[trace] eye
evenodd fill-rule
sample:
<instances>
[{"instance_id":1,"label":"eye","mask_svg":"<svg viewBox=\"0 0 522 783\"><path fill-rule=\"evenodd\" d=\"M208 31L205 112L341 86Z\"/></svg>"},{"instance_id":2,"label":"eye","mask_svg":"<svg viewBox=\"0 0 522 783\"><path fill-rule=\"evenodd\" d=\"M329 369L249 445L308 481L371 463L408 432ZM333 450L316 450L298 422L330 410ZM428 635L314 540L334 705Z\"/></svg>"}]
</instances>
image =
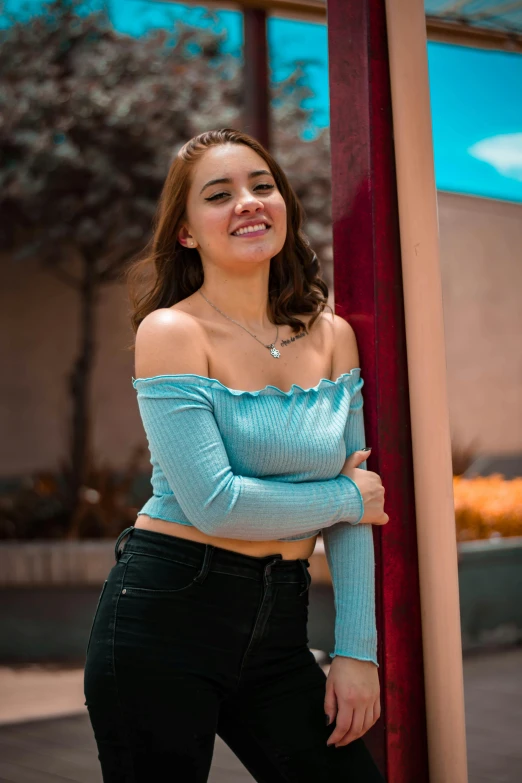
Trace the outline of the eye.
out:
<instances>
[{"instance_id":1,"label":"eye","mask_svg":"<svg viewBox=\"0 0 522 783\"><path fill-rule=\"evenodd\" d=\"M211 197L205 198L206 201L214 201L219 199L223 196L227 195L229 194L223 193L218 193Z\"/></svg>"},{"instance_id":2,"label":"eye","mask_svg":"<svg viewBox=\"0 0 522 783\"><path fill-rule=\"evenodd\" d=\"M265 191L269 191L274 189L275 185L267 183L261 183L255 187L254 190L261 188L265 189ZM225 192L220 192L211 197L204 199L210 202L220 199L225 196L230 195Z\"/></svg>"}]
</instances>

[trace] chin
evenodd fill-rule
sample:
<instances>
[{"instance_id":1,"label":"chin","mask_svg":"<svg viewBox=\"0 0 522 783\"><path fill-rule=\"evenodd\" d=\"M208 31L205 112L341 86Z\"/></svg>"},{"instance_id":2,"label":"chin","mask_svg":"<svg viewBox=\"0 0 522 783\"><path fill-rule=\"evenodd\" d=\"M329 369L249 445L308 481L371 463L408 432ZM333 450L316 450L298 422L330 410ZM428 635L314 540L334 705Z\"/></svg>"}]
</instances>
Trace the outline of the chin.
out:
<instances>
[{"instance_id":1,"label":"chin","mask_svg":"<svg viewBox=\"0 0 522 783\"><path fill-rule=\"evenodd\" d=\"M235 257L241 260L256 262L266 259L269 260L280 252L280 248L274 247L268 247L260 243L259 245L248 248L244 248L243 252L236 252Z\"/></svg>"}]
</instances>

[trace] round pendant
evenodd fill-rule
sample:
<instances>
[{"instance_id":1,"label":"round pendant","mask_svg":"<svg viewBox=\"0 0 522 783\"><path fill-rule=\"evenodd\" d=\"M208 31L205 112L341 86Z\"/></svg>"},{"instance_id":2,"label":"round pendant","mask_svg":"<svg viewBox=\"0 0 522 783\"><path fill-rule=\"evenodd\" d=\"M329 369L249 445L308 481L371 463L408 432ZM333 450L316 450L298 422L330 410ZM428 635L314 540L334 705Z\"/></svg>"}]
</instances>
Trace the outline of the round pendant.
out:
<instances>
[{"instance_id":1,"label":"round pendant","mask_svg":"<svg viewBox=\"0 0 522 783\"><path fill-rule=\"evenodd\" d=\"M274 345L273 344L270 348L270 352L273 357L275 358L279 358L280 356L280 352L276 349Z\"/></svg>"}]
</instances>

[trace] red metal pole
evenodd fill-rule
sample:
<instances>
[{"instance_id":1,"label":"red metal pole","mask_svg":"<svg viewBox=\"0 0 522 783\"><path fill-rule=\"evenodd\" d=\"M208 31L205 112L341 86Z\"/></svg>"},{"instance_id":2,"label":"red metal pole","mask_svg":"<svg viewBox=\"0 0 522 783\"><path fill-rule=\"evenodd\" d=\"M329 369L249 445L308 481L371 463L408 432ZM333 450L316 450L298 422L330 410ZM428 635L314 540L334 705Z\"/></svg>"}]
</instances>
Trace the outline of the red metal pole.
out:
<instances>
[{"instance_id":1,"label":"red metal pole","mask_svg":"<svg viewBox=\"0 0 522 783\"><path fill-rule=\"evenodd\" d=\"M332 209L334 244L334 292L337 312L348 320L356 332L363 371L367 443L373 447L367 466L379 474L387 491L385 507L391 521L382 529L374 529L382 717L364 737L389 783L425 783L429 780L427 746L419 586L403 298L385 10L384 0L327 0L329 48L332 178Z\"/></svg>"},{"instance_id":2,"label":"red metal pole","mask_svg":"<svg viewBox=\"0 0 522 783\"><path fill-rule=\"evenodd\" d=\"M268 51L266 22L267 18L266 10L259 8L243 7L244 31L244 79L243 83L244 95L244 131L255 137L259 141L268 149L270 148L270 112Z\"/></svg>"}]
</instances>

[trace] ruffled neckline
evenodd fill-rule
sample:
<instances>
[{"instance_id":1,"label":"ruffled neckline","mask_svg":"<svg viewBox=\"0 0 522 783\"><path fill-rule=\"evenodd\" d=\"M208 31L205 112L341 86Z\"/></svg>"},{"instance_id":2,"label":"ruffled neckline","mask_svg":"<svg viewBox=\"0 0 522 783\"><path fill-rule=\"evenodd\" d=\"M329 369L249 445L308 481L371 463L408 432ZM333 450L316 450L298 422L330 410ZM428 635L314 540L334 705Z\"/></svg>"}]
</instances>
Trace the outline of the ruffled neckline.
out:
<instances>
[{"instance_id":1,"label":"ruffled neckline","mask_svg":"<svg viewBox=\"0 0 522 783\"><path fill-rule=\"evenodd\" d=\"M132 386L137 389L139 384L147 384L159 381L184 383L183 379L197 379L197 383L189 382L189 384L208 387L224 391L236 396L248 395L254 397L265 394L285 397L289 397L295 394L318 392L323 389L332 387L356 380L360 377L361 368L356 367L347 372L342 374L334 381L323 377L315 386L306 389L297 384L292 384L290 389L286 392L274 385L268 384L264 388L252 391L233 389L223 384L217 379L192 373L180 374L169 374L152 376L147 378L132 378Z\"/></svg>"}]
</instances>

